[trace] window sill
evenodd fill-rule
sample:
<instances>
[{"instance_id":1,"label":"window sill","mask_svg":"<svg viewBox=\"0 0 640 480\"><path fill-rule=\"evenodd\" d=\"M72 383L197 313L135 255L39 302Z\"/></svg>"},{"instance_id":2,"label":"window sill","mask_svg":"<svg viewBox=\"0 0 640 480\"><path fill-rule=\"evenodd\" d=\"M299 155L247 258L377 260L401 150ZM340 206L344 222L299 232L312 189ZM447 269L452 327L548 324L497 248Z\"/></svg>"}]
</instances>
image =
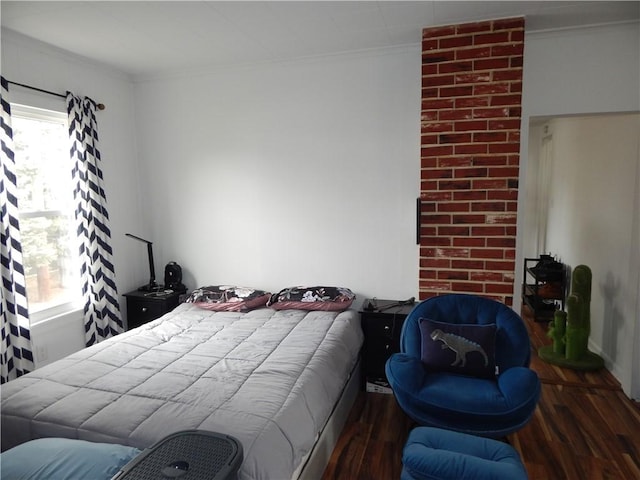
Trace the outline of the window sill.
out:
<instances>
[{"instance_id":1,"label":"window sill","mask_svg":"<svg viewBox=\"0 0 640 480\"><path fill-rule=\"evenodd\" d=\"M70 316L77 317L82 315L83 309L78 303L69 303L52 308L36 313L31 316L30 327L39 326L43 326L48 323L57 321Z\"/></svg>"}]
</instances>

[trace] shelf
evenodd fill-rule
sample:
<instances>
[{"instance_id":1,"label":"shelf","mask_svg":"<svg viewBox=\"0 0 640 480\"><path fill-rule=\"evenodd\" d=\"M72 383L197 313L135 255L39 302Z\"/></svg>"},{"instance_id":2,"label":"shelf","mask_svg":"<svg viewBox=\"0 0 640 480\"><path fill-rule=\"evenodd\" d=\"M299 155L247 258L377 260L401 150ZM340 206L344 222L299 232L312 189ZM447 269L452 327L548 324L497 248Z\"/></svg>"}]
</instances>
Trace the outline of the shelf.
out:
<instances>
[{"instance_id":1,"label":"shelf","mask_svg":"<svg viewBox=\"0 0 640 480\"><path fill-rule=\"evenodd\" d=\"M523 298L528 305L532 308L538 311L548 311L553 312L559 308L556 302L558 302L561 300L546 299L542 299L533 295L525 295Z\"/></svg>"},{"instance_id":2,"label":"shelf","mask_svg":"<svg viewBox=\"0 0 640 480\"><path fill-rule=\"evenodd\" d=\"M554 303L549 303L542 301L534 296L523 296L523 303L533 312L535 320L540 322L545 321L551 321L553 318L555 313L558 309L558 306Z\"/></svg>"},{"instance_id":3,"label":"shelf","mask_svg":"<svg viewBox=\"0 0 640 480\"><path fill-rule=\"evenodd\" d=\"M522 291L522 302L530 308L536 321L547 321L552 320L556 310L564 308L566 285L565 269L564 265L558 262L554 262L549 256L538 258L525 258Z\"/></svg>"},{"instance_id":4,"label":"shelf","mask_svg":"<svg viewBox=\"0 0 640 480\"><path fill-rule=\"evenodd\" d=\"M549 283L554 282L562 282L564 279L564 269L556 271L554 270L541 271L537 271L533 270L533 266L529 268L526 268L526 272L530 274L534 278L541 282Z\"/></svg>"},{"instance_id":5,"label":"shelf","mask_svg":"<svg viewBox=\"0 0 640 480\"><path fill-rule=\"evenodd\" d=\"M524 295L535 296L547 300L555 300L562 301L564 298L564 290L562 285L553 285L552 289L545 288L547 284L540 285L530 284L524 284Z\"/></svg>"}]
</instances>

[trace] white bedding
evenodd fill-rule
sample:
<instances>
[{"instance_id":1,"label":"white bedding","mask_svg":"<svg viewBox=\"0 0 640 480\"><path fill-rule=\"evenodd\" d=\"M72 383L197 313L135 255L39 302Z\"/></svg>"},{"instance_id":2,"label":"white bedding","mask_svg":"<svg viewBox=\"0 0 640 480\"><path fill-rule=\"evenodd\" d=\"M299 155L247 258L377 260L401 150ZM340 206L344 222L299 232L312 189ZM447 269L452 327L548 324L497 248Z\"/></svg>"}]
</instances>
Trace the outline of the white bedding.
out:
<instances>
[{"instance_id":1,"label":"white bedding","mask_svg":"<svg viewBox=\"0 0 640 480\"><path fill-rule=\"evenodd\" d=\"M205 311L191 304L183 304L162 318L76 353L1 386L2 450L35 438L55 436L114 443L145 448L175 431L195 428L230 434L243 443L244 461L239 474L240 479L289 479L314 444L356 362L363 338L358 314L354 311L336 312L261 309L246 313Z\"/></svg>"}]
</instances>

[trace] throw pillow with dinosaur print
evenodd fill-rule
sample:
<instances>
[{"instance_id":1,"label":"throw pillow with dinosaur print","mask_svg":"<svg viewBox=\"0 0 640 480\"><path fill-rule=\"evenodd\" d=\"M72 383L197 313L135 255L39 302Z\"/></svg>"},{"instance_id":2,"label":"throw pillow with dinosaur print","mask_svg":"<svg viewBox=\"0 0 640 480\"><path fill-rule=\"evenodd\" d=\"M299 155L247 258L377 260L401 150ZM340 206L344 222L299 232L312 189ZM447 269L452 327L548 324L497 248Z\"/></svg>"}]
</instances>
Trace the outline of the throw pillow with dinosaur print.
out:
<instances>
[{"instance_id":1,"label":"throw pillow with dinosaur print","mask_svg":"<svg viewBox=\"0 0 640 480\"><path fill-rule=\"evenodd\" d=\"M444 371L469 376L488 378L495 377L496 373L495 356L495 346L496 324L481 325L477 324L452 324L422 318L420 324L422 353L421 358L426 368L431 371Z\"/></svg>"}]
</instances>

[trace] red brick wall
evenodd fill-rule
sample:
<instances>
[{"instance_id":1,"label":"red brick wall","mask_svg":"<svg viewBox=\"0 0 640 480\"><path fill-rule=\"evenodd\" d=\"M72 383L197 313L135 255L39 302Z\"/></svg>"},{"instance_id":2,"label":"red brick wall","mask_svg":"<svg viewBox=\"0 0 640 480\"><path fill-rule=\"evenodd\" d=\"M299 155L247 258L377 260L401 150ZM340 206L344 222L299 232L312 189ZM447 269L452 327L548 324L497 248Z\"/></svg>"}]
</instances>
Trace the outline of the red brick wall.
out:
<instances>
[{"instance_id":1,"label":"red brick wall","mask_svg":"<svg viewBox=\"0 0 640 480\"><path fill-rule=\"evenodd\" d=\"M422 57L421 161L420 299L444 293L471 293L494 298L512 306L514 283L517 198L518 190L522 77L524 37L524 18L514 18L423 29Z\"/></svg>"}]
</instances>

